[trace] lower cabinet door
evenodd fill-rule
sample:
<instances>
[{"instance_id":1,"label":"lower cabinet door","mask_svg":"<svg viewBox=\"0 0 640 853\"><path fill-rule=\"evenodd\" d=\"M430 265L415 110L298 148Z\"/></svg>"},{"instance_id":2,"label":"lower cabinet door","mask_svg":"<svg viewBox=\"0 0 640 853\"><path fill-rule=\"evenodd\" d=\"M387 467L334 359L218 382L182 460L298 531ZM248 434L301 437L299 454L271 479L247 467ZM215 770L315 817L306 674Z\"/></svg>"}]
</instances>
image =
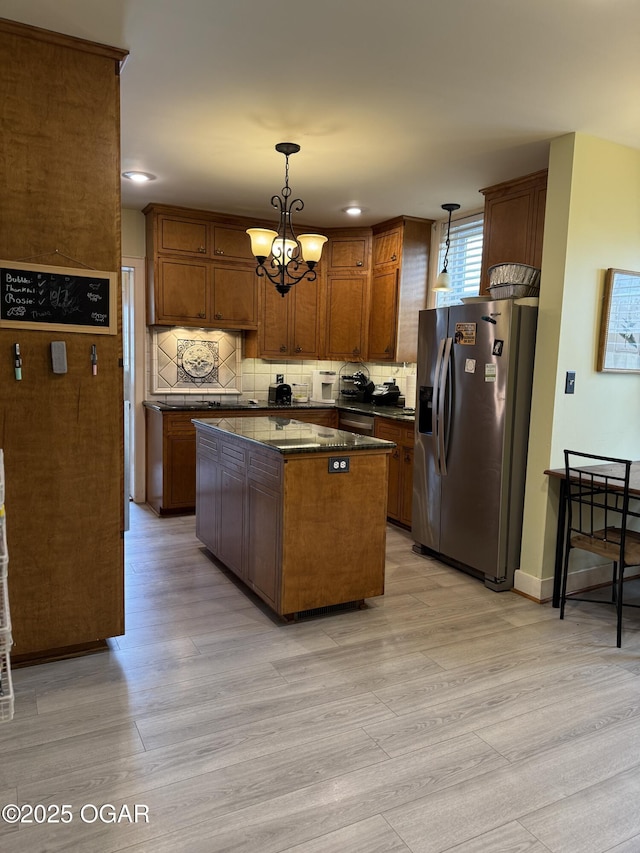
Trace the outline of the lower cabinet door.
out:
<instances>
[{"instance_id":1,"label":"lower cabinet door","mask_svg":"<svg viewBox=\"0 0 640 853\"><path fill-rule=\"evenodd\" d=\"M219 502L219 525L217 554L220 560L240 577L244 579L243 566L243 553L244 537L243 533L244 519L244 475L221 467L220 474L218 498Z\"/></svg>"},{"instance_id":2,"label":"lower cabinet door","mask_svg":"<svg viewBox=\"0 0 640 853\"><path fill-rule=\"evenodd\" d=\"M280 581L280 543L281 499L280 495L269 490L259 483L249 482L247 491L248 497L248 536L247 573L246 582L277 611L279 606L278 593Z\"/></svg>"}]
</instances>

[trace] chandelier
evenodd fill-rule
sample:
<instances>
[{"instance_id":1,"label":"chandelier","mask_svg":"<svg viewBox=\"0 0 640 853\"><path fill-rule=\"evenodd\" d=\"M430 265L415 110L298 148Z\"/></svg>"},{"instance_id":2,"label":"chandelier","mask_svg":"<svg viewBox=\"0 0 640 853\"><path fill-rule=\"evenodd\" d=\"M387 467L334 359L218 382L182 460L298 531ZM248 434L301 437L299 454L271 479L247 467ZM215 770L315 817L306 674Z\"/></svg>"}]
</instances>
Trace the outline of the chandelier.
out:
<instances>
[{"instance_id":1,"label":"chandelier","mask_svg":"<svg viewBox=\"0 0 640 853\"><path fill-rule=\"evenodd\" d=\"M266 277L283 297L288 293L292 286L304 279L313 281L318 277L315 268L321 257L323 245L328 239L320 234L303 234L296 236L292 223L292 213L300 211L305 207L301 199L290 200L291 190L289 186L289 157L301 149L297 143L283 142L276 145L275 150L285 155L285 183L280 196L274 195L271 200L271 204L279 213L278 231L262 228L249 228L246 233L251 237L251 250L257 261L256 275Z\"/></svg>"}]
</instances>

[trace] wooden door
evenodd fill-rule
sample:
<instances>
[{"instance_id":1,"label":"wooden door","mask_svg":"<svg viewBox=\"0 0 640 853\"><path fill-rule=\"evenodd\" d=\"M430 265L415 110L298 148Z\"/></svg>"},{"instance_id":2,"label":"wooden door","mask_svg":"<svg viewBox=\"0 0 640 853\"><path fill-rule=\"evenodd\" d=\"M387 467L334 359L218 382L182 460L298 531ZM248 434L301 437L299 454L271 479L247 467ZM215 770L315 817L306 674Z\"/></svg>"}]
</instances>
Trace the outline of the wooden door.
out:
<instances>
[{"instance_id":1,"label":"wooden door","mask_svg":"<svg viewBox=\"0 0 640 853\"><path fill-rule=\"evenodd\" d=\"M365 317L367 286L367 279L363 276L346 277L330 275L327 278L326 328L325 357L329 359L350 359L363 357L365 352Z\"/></svg>"},{"instance_id":2,"label":"wooden door","mask_svg":"<svg viewBox=\"0 0 640 853\"><path fill-rule=\"evenodd\" d=\"M374 268L389 264L398 264L400 260L402 248L402 230L400 228L374 235L373 242L373 264Z\"/></svg>"},{"instance_id":3,"label":"wooden door","mask_svg":"<svg viewBox=\"0 0 640 853\"><path fill-rule=\"evenodd\" d=\"M291 355L300 358L317 358L319 354L319 283L317 279L313 281L304 280L295 285L292 292L285 296L285 300L293 295L293 314L291 326Z\"/></svg>"},{"instance_id":4,"label":"wooden door","mask_svg":"<svg viewBox=\"0 0 640 853\"><path fill-rule=\"evenodd\" d=\"M251 243L250 238L244 227L235 227L228 225L221 225L215 224L213 227L213 255L216 257L221 257L227 260L234 260L244 262L251 261L256 262L251 252Z\"/></svg>"},{"instance_id":5,"label":"wooden door","mask_svg":"<svg viewBox=\"0 0 640 853\"><path fill-rule=\"evenodd\" d=\"M182 253L194 255L209 253L208 232L208 226L207 222L159 215L158 220L158 230L159 250L177 254Z\"/></svg>"},{"instance_id":6,"label":"wooden door","mask_svg":"<svg viewBox=\"0 0 640 853\"><path fill-rule=\"evenodd\" d=\"M281 565L280 548L281 507L282 501L280 493L269 489L262 483L250 481L247 484L247 513L248 523L247 570L246 582L276 610L279 606L280 566Z\"/></svg>"},{"instance_id":7,"label":"wooden door","mask_svg":"<svg viewBox=\"0 0 640 853\"><path fill-rule=\"evenodd\" d=\"M195 430L193 427L181 435L167 436L167 466L165 487L167 500L164 508L171 510L181 509L190 510L195 507L196 491L195 487L196 475L196 453Z\"/></svg>"},{"instance_id":8,"label":"wooden door","mask_svg":"<svg viewBox=\"0 0 640 853\"><path fill-rule=\"evenodd\" d=\"M333 270L342 271L350 270L354 272L368 267L368 259L369 241L365 235L358 237L332 237L329 242L328 267Z\"/></svg>"},{"instance_id":9,"label":"wooden door","mask_svg":"<svg viewBox=\"0 0 640 853\"><path fill-rule=\"evenodd\" d=\"M209 278L211 269L208 263L176 258L159 258L157 264L157 294L155 323L170 325L194 325L203 324L211 315Z\"/></svg>"},{"instance_id":10,"label":"wooden door","mask_svg":"<svg viewBox=\"0 0 640 853\"><path fill-rule=\"evenodd\" d=\"M213 269L213 320L215 325L224 328L246 328L253 329L257 328L257 293L258 283L255 269L251 267L234 266L225 264L214 264Z\"/></svg>"},{"instance_id":11,"label":"wooden door","mask_svg":"<svg viewBox=\"0 0 640 853\"><path fill-rule=\"evenodd\" d=\"M260 278L261 301L261 312L259 330L259 356L263 358L284 358L291 356L289 322L290 311L294 297L291 292L283 297L270 282Z\"/></svg>"},{"instance_id":12,"label":"wooden door","mask_svg":"<svg viewBox=\"0 0 640 853\"><path fill-rule=\"evenodd\" d=\"M398 268L374 274L372 278L371 303L369 325L368 358L373 361L394 361L397 325L398 275Z\"/></svg>"},{"instance_id":13,"label":"wooden door","mask_svg":"<svg viewBox=\"0 0 640 853\"><path fill-rule=\"evenodd\" d=\"M217 494L219 526L218 531L218 546L217 555L221 561L239 576L244 578L243 556L244 544L244 473L221 467L219 474L219 490Z\"/></svg>"}]
</instances>

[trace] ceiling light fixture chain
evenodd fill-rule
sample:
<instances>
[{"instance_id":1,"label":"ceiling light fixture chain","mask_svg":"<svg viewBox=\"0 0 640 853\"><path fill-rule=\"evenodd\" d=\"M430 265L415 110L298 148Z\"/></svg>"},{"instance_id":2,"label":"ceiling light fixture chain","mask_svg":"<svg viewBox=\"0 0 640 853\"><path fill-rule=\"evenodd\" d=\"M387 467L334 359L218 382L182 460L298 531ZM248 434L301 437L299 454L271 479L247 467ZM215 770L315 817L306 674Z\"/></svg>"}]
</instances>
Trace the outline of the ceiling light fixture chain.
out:
<instances>
[{"instance_id":1,"label":"ceiling light fixture chain","mask_svg":"<svg viewBox=\"0 0 640 853\"><path fill-rule=\"evenodd\" d=\"M289 183L289 157L300 150L300 146L295 143L282 142L275 145L276 150L285 156L285 183L280 195L274 195L271 199L272 206L279 211L279 219L278 230L256 228L246 229L251 239L252 251L258 263L256 269L257 275L268 278L283 297L288 293L292 286L304 279L314 281L317 277L316 266L320 259L323 245L328 239L320 234L303 234L297 237L293 228L292 213L302 211L305 205L300 198L289 201L291 194ZM302 262L307 265L304 269Z\"/></svg>"}]
</instances>

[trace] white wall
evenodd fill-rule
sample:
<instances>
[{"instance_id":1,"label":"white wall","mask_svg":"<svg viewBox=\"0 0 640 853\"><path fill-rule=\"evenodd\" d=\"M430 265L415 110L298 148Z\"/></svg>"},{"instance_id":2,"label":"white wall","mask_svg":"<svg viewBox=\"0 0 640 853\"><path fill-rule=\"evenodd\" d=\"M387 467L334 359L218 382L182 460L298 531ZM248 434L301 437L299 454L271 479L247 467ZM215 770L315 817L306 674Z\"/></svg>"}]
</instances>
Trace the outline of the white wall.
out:
<instances>
[{"instance_id":1,"label":"white wall","mask_svg":"<svg viewBox=\"0 0 640 853\"><path fill-rule=\"evenodd\" d=\"M605 273L610 267L640 271L640 151L581 134L568 134L551 143L534 382L521 563L515 579L516 588L543 601L551 596L555 553L558 483L550 483L543 470L562 467L564 448L640 459L640 374L599 373L595 370ZM576 371L575 395L564 395L565 372Z\"/></svg>"}]
</instances>

